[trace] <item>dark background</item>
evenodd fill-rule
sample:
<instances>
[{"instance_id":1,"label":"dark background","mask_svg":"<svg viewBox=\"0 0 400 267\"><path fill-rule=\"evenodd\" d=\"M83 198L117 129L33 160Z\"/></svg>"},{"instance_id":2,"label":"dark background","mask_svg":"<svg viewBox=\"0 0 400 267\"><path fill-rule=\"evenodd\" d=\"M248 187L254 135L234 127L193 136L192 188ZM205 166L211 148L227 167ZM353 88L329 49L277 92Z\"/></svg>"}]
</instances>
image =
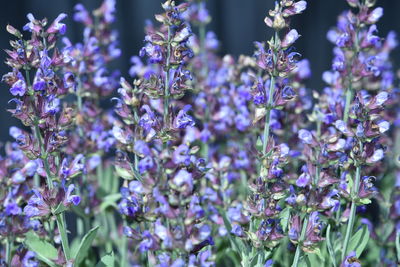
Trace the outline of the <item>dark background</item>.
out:
<instances>
[{"instance_id":1,"label":"dark background","mask_svg":"<svg viewBox=\"0 0 400 267\"><path fill-rule=\"evenodd\" d=\"M274 0L207 0L207 6L213 18L207 29L216 33L221 43L220 54L228 53L237 56L241 54L251 55L253 51L253 41L259 41L269 39L272 33L263 22L268 10L273 6ZM313 76L308 83L309 89L320 90L324 85L321 79L322 72L330 68L332 51L332 46L326 39L326 31L336 23L337 15L348 8L346 0L308 0L308 7L305 13L294 17L291 28L296 28L302 36L296 43L297 51L310 60ZM37 18L47 17L51 21L61 12L67 13L69 17L64 22L68 25L67 34L73 42L81 41L82 27L72 21L73 7L79 2L83 3L89 10L100 6L101 0L0 0L0 49L10 48L8 41L12 36L7 33L5 28L8 23L19 29L27 22L26 14L30 12ZM126 77L130 66L129 60L131 56L137 54L143 44L144 35L143 28L146 19L153 19L155 14L161 12L160 0L117 0L117 10L115 27L119 32L122 55L115 65L121 72ZM378 0L376 5L384 7L384 15L378 25L379 35L383 37L392 29L400 34L400 0ZM10 126L20 124L6 110L8 101L11 97L7 86L3 82L0 86L0 141L10 140L8 130ZM400 62L399 49L395 49L393 60L396 70ZM0 64L0 75L7 73L10 69L4 64ZM0 52L0 59L3 63L6 56L5 52Z\"/></svg>"}]
</instances>

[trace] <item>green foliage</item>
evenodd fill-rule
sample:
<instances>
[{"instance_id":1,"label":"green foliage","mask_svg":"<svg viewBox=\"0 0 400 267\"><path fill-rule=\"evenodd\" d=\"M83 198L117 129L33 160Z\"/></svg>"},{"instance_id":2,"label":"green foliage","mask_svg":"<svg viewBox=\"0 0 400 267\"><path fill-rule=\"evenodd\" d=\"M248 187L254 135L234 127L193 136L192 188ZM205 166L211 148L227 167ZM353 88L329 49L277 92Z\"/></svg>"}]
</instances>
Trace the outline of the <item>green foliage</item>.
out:
<instances>
[{"instance_id":1,"label":"green foliage","mask_svg":"<svg viewBox=\"0 0 400 267\"><path fill-rule=\"evenodd\" d=\"M83 261L89 250L95 237L96 237L99 226L95 226L97 227L92 228L83 238L76 253L74 257L75 261L75 264L78 265Z\"/></svg>"},{"instance_id":2,"label":"green foliage","mask_svg":"<svg viewBox=\"0 0 400 267\"><path fill-rule=\"evenodd\" d=\"M51 267L55 266L57 265L51 261L57 259L58 255L57 249L52 245L46 241L40 238L35 232L31 231L26 234L25 244L30 250L35 252L37 255L38 259L39 259Z\"/></svg>"}]
</instances>

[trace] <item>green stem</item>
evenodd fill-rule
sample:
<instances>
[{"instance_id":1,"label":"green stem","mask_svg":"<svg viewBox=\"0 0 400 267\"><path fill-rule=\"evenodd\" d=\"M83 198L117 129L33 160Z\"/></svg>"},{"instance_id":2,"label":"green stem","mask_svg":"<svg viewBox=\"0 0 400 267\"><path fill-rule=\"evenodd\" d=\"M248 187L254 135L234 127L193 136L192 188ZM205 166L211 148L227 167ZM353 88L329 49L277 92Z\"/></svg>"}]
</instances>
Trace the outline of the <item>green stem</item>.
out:
<instances>
[{"instance_id":1,"label":"green stem","mask_svg":"<svg viewBox=\"0 0 400 267\"><path fill-rule=\"evenodd\" d=\"M6 245L5 250L6 248L5 260L7 264L7 266L11 266L11 262L12 258L11 256L13 243L13 239L11 237L7 237Z\"/></svg>"},{"instance_id":2,"label":"green stem","mask_svg":"<svg viewBox=\"0 0 400 267\"><path fill-rule=\"evenodd\" d=\"M352 99L353 99L353 94L352 89L350 86L346 91L346 97L345 108L344 112L343 117L344 122L348 123L349 113L350 107Z\"/></svg>"},{"instance_id":3,"label":"green stem","mask_svg":"<svg viewBox=\"0 0 400 267\"><path fill-rule=\"evenodd\" d=\"M333 267L336 267L336 258L334 250L330 237L330 232L331 226L329 223L327 229L326 233L326 237L328 250L330 256L331 262Z\"/></svg>"},{"instance_id":4,"label":"green stem","mask_svg":"<svg viewBox=\"0 0 400 267\"><path fill-rule=\"evenodd\" d=\"M398 230L396 233L396 241L395 239L396 244L395 245L396 247L397 261L400 262L400 233Z\"/></svg>"},{"instance_id":5,"label":"green stem","mask_svg":"<svg viewBox=\"0 0 400 267\"><path fill-rule=\"evenodd\" d=\"M347 251L352 232L354 226L356 211L356 202L355 200L358 195L359 186L360 182L361 174L361 166L359 165L358 164L356 168L355 181L353 185L351 194L352 198L350 213L349 220L346 231L345 237L342 248L342 253L341 257L343 261L347 255ZM361 142L359 143L360 149L361 152L363 150L363 146Z\"/></svg>"},{"instance_id":6,"label":"green stem","mask_svg":"<svg viewBox=\"0 0 400 267\"><path fill-rule=\"evenodd\" d=\"M299 240L299 244L298 242L294 258L292 265L292 267L297 267L299 262L301 251L301 245L305 238L306 231L308 223L308 219L307 215L304 217L303 224L300 238Z\"/></svg>"},{"instance_id":7,"label":"green stem","mask_svg":"<svg viewBox=\"0 0 400 267\"><path fill-rule=\"evenodd\" d=\"M262 152L265 156L267 152L266 150L269 139L270 127L271 117L271 113L273 97L274 90L275 84L275 77L271 75L268 100L267 108L267 112L265 117L265 121L263 139L263 145Z\"/></svg>"},{"instance_id":8,"label":"green stem","mask_svg":"<svg viewBox=\"0 0 400 267\"><path fill-rule=\"evenodd\" d=\"M267 110L265 118L264 132L263 135L263 143L262 152L264 156L265 156L267 152L266 150L269 139L270 128L271 116L271 112L273 104L273 98L275 86L275 77L274 72L270 72L270 82L267 107L266 105ZM273 53L273 58L274 66L277 59L275 58L277 57L275 52L278 45L278 38L279 40L278 32L275 32L274 42Z\"/></svg>"},{"instance_id":9,"label":"green stem","mask_svg":"<svg viewBox=\"0 0 400 267\"><path fill-rule=\"evenodd\" d=\"M126 236L126 235L123 234L121 242L122 247L121 254L121 267L126 267L127 265L127 252L128 240Z\"/></svg>"},{"instance_id":10,"label":"green stem","mask_svg":"<svg viewBox=\"0 0 400 267\"><path fill-rule=\"evenodd\" d=\"M169 110L169 98L170 94L169 89L169 74L170 66L171 46L171 28L172 27L168 26L167 46L167 55L165 69L165 75L164 94L164 122L165 126L169 126L168 120Z\"/></svg>"},{"instance_id":11,"label":"green stem","mask_svg":"<svg viewBox=\"0 0 400 267\"><path fill-rule=\"evenodd\" d=\"M46 174L46 179L48 188L51 189L53 188L52 176L49 165L48 160L48 156L45 150L43 143L43 139L41 135L40 130L37 124L35 124L35 129L34 127L35 134L38 140L41 150L41 154L42 160ZM67 261L70 259L70 253L68 240L63 213L59 213L61 214L56 215L58 229L61 236L61 240L64 254Z\"/></svg>"},{"instance_id":12,"label":"green stem","mask_svg":"<svg viewBox=\"0 0 400 267\"><path fill-rule=\"evenodd\" d=\"M201 23L199 27L199 42L200 58L202 62L200 76L203 82L206 80L208 71L208 65L206 49L205 43L206 29L206 24L202 23ZM207 159L209 154L209 145L208 141L203 144L203 157ZM206 105L205 110L205 123L208 123L210 119L210 112L208 106L209 105Z\"/></svg>"}]
</instances>

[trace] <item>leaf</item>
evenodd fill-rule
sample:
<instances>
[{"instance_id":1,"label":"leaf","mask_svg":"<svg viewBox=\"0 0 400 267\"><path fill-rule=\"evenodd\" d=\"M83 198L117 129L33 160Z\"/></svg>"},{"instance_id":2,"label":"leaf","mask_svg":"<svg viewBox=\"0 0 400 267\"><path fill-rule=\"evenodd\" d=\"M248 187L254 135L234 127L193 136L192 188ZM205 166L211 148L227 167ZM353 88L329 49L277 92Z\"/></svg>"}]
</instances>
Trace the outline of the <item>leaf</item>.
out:
<instances>
[{"instance_id":1,"label":"leaf","mask_svg":"<svg viewBox=\"0 0 400 267\"><path fill-rule=\"evenodd\" d=\"M95 226L97 227L92 228L83 238L80 244L76 254L74 257L76 266L80 266L79 265L86 255L91 245L97 234L97 232L99 228L99 226Z\"/></svg>"},{"instance_id":2,"label":"leaf","mask_svg":"<svg viewBox=\"0 0 400 267\"><path fill-rule=\"evenodd\" d=\"M108 208L110 206L116 207L117 209L117 205L116 202L121 198L121 194L119 193L115 193L117 194L106 195L108 196L104 197L102 202L100 206L100 210L101 212Z\"/></svg>"},{"instance_id":3,"label":"leaf","mask_svg":"<svg viewBox=\"0 0 400 267\"><path fill-rule=\"evenodd\" d=\"M57 265L51 261L54 260L58 258L58 253L56 248L52 245L46 241L41 239L37 234L32 231L31 231L26 234L26 236L25 243L28 248L36 253L38 258L42 261L49 265L49 266L54 267Z\"/></svg>"},{"instance_id":4,"label":"leaf","mask_svg":"<svg viewBox=\"0 0 400 267\"><path fill-rule=\"evenodd\" d=\"M247 255L248 254L248 250L246 246L243 242L242 240L231 234L232 228L231 224L228 219L226 215L226 211L221 208L220 207L219 211L223 219L225 227L226 227L228 233L226 234L228 235L232 245L233 250L239 254L242 258L243 260L243 255Z\"/></svg>"},{"instance_id":5,"label":"leaf","mask_svg":"<svg viewBox=\"0 0 400 267\"><path fill-rule=\"evenodd\" d=\"M288 226L290 214L290 207L287 207L281 211L279 215L280 220L280 224L282 228L283 231L285 232Z\"/></svg>"},{"instance_id":6,"label":"leaf","mask_svg":"<svg viewBox=\"0 0 400 267\"><path fill-rule=\"evenodd\" d=\"M367 198L363 198L359 200L360 203L364 205L370 204L371 202L371 200Z\"/></svg>"},{"instance_id":7,"label":"leaf","mask_svg":"<svg viewBox=\"0 0 400 267\"><path fill-rule=\"evenodd\" d=\"M256 108L255 111L255 116L252 122L253 124L253 125L257 123L260 120L265 117L266 113L267 113L267 109L264 107L260 107L262 108Z\"/></svg>"},{"instance_id":8,"label":"leaf","mask_svg":"<svg viewBox=\"0 0 400 267\"><path fill-rule=\"evenodd\" d=\"M124 179L128 180L132 180L134 177L134 173L130 170L128 170L124 168L117 166L115 166L115 168L117 175Z\"/></svg>"},{"instance_id":9,"label":"leaf","mask_svg":"<svg viewBox=\"0 0 400 267\"><path fill-rule=\"evenodd\" d=\"M261 152L262 152L262 149L263 145L262 141L260 137L258 137L256 143L256 149Z\"/></svg>"},{"instance_id":10,"label":"leaf","mask_svg":"<svg viewBox=\"0 0 400 267\"><path fill-rule=\"evenodd\" d=\"M368 227L365 225L363 225L361 229L360 229L354 234L350 240L349 244L348 251L356 251L356 255L358 258L360 257L368 242L370 233L369 232ZM347 256L347 251L346 254Z\"/></svg>"},{"instance_id":11,"label":"leaf","mask_svg":"<svg viewBox=\"0 0 400 267\"><path fill-rule=\"evenodd\" d=\"M103 256L100 260L96 265L96 267L114 267L115 260L114 253L113 251Z\"/></svg>"},{"instance_id":12,"label":"leaf","mask_svg":"<svg viewBox=\"0 0 400 267\"><path fill-rule=\"evenodd\" d=\"M57 207L56 209L51 212L55 215L57 215L67 210L67 206L66 208L65 205L61 202Z\"/></svg>"},{"instance_id":13,"label":"leaf","mask_svg":"<svg viewBox=\"0 0 400 267\"><path fill-rule=\"evenodd\" d=\"M132 170L134 174L135 178L141 182L143 182L143 179L140 173L134 168Z\"/></svg>"}]
</instances>

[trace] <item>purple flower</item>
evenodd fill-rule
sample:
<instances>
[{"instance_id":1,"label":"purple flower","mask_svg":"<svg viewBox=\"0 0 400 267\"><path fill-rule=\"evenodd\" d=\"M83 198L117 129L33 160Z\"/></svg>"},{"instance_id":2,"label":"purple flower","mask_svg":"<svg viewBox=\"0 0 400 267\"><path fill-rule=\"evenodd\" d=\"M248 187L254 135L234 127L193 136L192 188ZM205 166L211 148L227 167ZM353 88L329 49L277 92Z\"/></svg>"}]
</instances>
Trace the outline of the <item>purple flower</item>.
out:
<instances>
[{"instance_id":1,"label":"purple flower","mask_svg":"<svg viewBox=\"0 0 400 267\"><path fill-rule=\"evenodd\" d=\"M139 121L139 126L148 131L157 124L156 117L154 113L148 105L143 105L143 106L141 109L141 110L147 112L143 115L142 115Z\"/></svg>"},{"instance_id":2,"label":"purple flower","mask_svg":"<svg viewBox=\"0 0 400 267\"><path fill-rule=\"evenodd\" d=\"M134 149L137 154L142 157L146 156L150 156L151 155L151 151L147 143L142 140L137 140L134 145Z\"/></svg>"},{"instance_id":3,"label":"purple flower","mask_svg":"<svg viewBox=\"0 0 400 267\"><path fill-rule=\"evenodd\" d=\"M134 181L136 180L129 182L129 191L134 193L141 194L143 191L143 186L141 182L139 181Z\"/></svg>"},{"instance_id":4,"label":"purple flower","mask_svg":"<svg viewBox=\"0 0 400 267\"><path fill-rule=\"evenodd\" d=\"M61 13L54 21L51 25L47 30L48 33L56 33L65 34L66 30L66 25L59 22L61 21L67 17L67 15L63 13Z\"/></svg>"},{"instance_id":5,"label":"purple flower","mask_svg":"<svg viewBox=\"0 0 400 267\"><path fill-rule=\"evenodd\" d=\"M142 235L142 241L140 242L138 247L140 252L143 253L155 248L156 246L156 242L154 238L148 230L145 230Z\"/></svg>"},{"instance_id":6,"label":"purple flower","mask_svg":"<svg viewBox=\"0 0 400 267\"><path fill-rule=\"evenodd\" d=\"M388 99L389 98L389 94L385 91L381 92L380 92L376 95L375 100L376 98L376 104L380 106L384 104Z\"/></svg>"},{"instance_id":7,"label":"purple flower","mask_svg":"<svg viewBox=\"0 0 400 267\"><path fill-rule=\"evenodd\" d=\"M25 255L22 260L22 266L25 267L37 267L39 266L39 262L36 259L36 253L32 251L27 251Z\"/></svg>"},{"instance_id":8,"label":"purple flower","mask_svg":"<svg viewBox=\"0 0 400 267\"><path fill-rule=\"evenodd\" d=\"M384 153L383 149L379 149L375 150L372 156L367 159L367 163L374 163L379 161L384 158Z\"/></svg>"},{"instance_id":9,"label":"purple flower","mask_svg":"<svg viewBox=\"0 0 400 267\"><path fill-rule=\"evenodd\" d=\"M89 14L89 13L82 4L78 3L74 8L75 12L73 18L75 21L80 22L86 24L91 24L92 22L92 20Z\"/></svg>"},{"instance_id":10,"label":"purple flower","mask_svg":"<svg viewBox=\"0 0 400 267\"><path fill-rule=\"evenodd\" d=\"M146 54L149 58L150 63L154 64L155 63L161 63L163 59L163 56L161 47L157 45L154 45L150 43L146 43L146 44L140 51L139 55L143 58Z\"/></svg>"},{"instance_id":11,"label":"purple flower","mask_svg":"<svg viewBox=\"0 0 400 267\"><path fill-rule=\"evenodd\" d=\"M162 240L164 244L167 248L172 246L172 238L169 233L166 227L162 225L160 219L158 219L155 223L155 227L154 231L155 235L156 235Z\"/></svg>"},{"instance_id":12,"label":"purple flower","mask_svg":"<svg viewBox=\"0 0 400 267\"><path fill-rule=\"evenodd\" d=\"M103 11L105 21L108 23L112 23L115 19L114 12L115 14L115 10L116 0L105 0L103 3L103 5L101 7Z\"/></svg>"},{"instance_id":13,"label":"purple flower","mask_svg":"<svg viewBox=\"0 0 400 267\"><path fill-rule=\"evenodd\" d=\"M388 121L382 120L377 123L377 124L379 128L379 132L382 133L383 133L389 130L390 126L390 123Z\"/></svg>"},{"instance_id":14,"label":"purple flower","mask_svg":"<svg viewBox=\"0 0 400 267\"><path fill-rule=\"evenodd\" d=\"M361 263L356 256L356 252L355 251L351 251L346 257L344 261L342 262L341 267L361 267Z\"/></svg>"},{"instance_id":15,"label":"purple flower","mask_svg":"<svg viewBox=\"0 0 400 267\"><path fill-rule=\"evenodd\" d=\"M153 168L154 166L154 162L151 156L148 156L140 160L138 166L140 174L141 173L143 173Z\"/></svg>"},{"instance_id":16,"label":"purple flower","mask_svg":"<svg viewBox=\"0 0 400 267\"><path fill-rule=\"evenodd\" d=\"M290 86L285 86L283 89L281 94L282 94L283 99L287 100L291 100L292 99L296 96L296 94L292 87Z\"/></svg>"},{"instance_id":17,"label":"purple flower","mask_svg":"<svg viewBox=\"0 0 400 267\"><path fill-rule=\"evenodd\" d=\"M33 82L33 84L32 86L35 91L42 91L46 89L46 82L43 78L42 70L40 69L39 68L36 72Z\"/></svg>"},{"instance_id":18,"label":"purple flower","mask_svg":"<svg viewBox=\"0 0 400 267\"><path fill-rule=\"evenodd\" d=\"M30 22L27 23L23 28L23 30L27 31L34 32L38 33L41 29L41 28L38 24L37 20L34 17L32 13L28 13L30 14L27 14L27 17Z\"/></svg>"},{"instance_id":19,"label":"purple flower","mask_svg":"<svg viewBox=\"0 0 400 267\"><path fill-rule=\"evenodd\" d=\"M180 169L177 174L174 176L173 181L176 186L181 187L186 184L189 188L189 191L191 191L193 187L193 183L192 174L187 171L183 169Z\"/></svg>"},{"instance_id":20,"label":"purple flower","mask_svg":"<svg viewBox=\"0 0 400 267\"><path fill-rule=\"evenodd\" d=\"M190 163L190 153L189 155L190 150L188 146L184 144L180 144L173 153L172 158L173 162L176 164L182 164L189 165Z\"/></svg>"},{"instance_id":21,"label":"purple flower","mask_svg":"<svg viewBox=\"0 0 400 267\"><path fill-rule=\"evenodd\" d=\"M311 72L309 60L305 59L301 59L297 64L298 70L298 75L300 79L306 79L311 77Z\"/></svg>"},{"instance_id":22,"label":"purple flower","mask_svg":"<svg viewBox=\"0 0 400 267\"><path fill-rule=\"evenodd\" d=\"M192 117L186 113L191 109L191 105L186 105L183 109L179 111L177 116L174 121L174 127L178 129L183 129L187 127L188 126L194 126L195 124L195 123Z\"/></svg>"},{"instance_id":23,"label":"purple flower","mask_svg":"<svg viewBox=\"0 0 400 267\"><path fill-rule=\"evenodd\" d=\"M233 224L232 227L231 233L235 235L240 237L243 236L244 233L242 228L241 226L237 224Z\"/></svg>"},{"instance_id":24,"label":"purple flower","mask_svg":"<svg viewBox=\"0 0 400 267\"><path fill-rule=\"evenodd\" d=\"M75 79L74 74L70 72L66 72L63 77L64 81L64 86L67 88L74 88L75 86Z\"/></svg>"},{"instance_id":25,"label":"purple flower","mask_svg":"<svg viewBox=\"0 0 400 267\"><path fill-rule=\"evenodd\" d=\"M71 204L75 205L75 206L79 205L79 204L81 200L80 196L76 195L72 195L72 191L73 192L75 188L74 184L70 184L67 189L66 192L65 198L64 205L67 206Z\"/></svg>"},{"instance_id":26,"label":"purple flower","mask_svg":"<svg viewBox=\"0 0 400 267\"><path fill-rule=\"evenodd\" d=\"M366 21L366 22L370 24L374 24L382 17L383 13L383 8L379 7L377 7L369 13L367 18Z\"/></svg>"},{"instance_id":27,"label":"purple flower","mask_svg":"<svg viewBox=\"0 0 400 267\"><path fill-rule=\"evenodd\" d=\"M301 129L298 134L298 138L306 144L312 144L313 138L311 132L307 131L309 130Z\"/></svg>"},{"instance_id":28,"label":"purple flower","mask_svg":"<svg viewBox=\"0 0 400 267\"><path fill-rule=\"evenodd\" d=\"M289 31L284 38L281 44L284 48L291 46L300 36L297 31L298 30L293 29Z\"/></svg>"},{"instance_id":29,"label":"purple flower","mask_svg":"<svg viewBox=\"0 0 400 267\"><path fill-rule=\"evenodd\" d=\"M342 120L336 120L334 124L337 129L341 132L346 135L351 135L351 133L347 127L347 124Z\"/></svg>"},{"instance_id":30,"label":"purple flower","mask_svg":"<svg viewBox=\"0 0 400 267\"><path fill-rule=\"evenodd\" d=\"M59 112L60 108L60 99L58 98L54 95L49 95L46 99L44 107L44 112L47 114L54 115Z\"/></svg>"},{"instance_id":31,"label":"purple flower","mask_svg":"<svg viewBox=\"0 0 400 267\"><path fill-rule=\"evenodd\" d=\"M266 261L264 267L273 267L274 262L273 259L270 259Z\"/></svg>"},{"instance_id":32,"label":"purple flower","mask_svg":"<svg viewBox=\"0 0 400 267\"><path fill-rule=\"evenodd\" d=\"M305 187L310 184L311 180L311 176L307 173L302 173L298 178L296 181L296 185L300 187Z\"/></svg>"},{"instance_id":33,"label":"purple flower","mask_svg":"<svg viewBox=\"0 0 400 267\"><path fill-rule=\"evenodd\" d=\"M12 86L10 89L10 93L14 96L21 96L25 95L27 87L26 84L25 80L21 73L18 73L17 75L18 79Z\"/></svg>"},{"instance_id":34,"label":"purple flower","mask_svg":"<svg viewBox=\"0 0 400 267\"><path fill-rule=\"evenodd\" d=\"M18 203L13 202L11 202L5 205L5 213L8 215L18 215L22 213L22 209L16 204Z\"/></svg>"},{"instance_id":35,"label":"purple flower","mask_svg":"<svg viewBox=\"0 0 400 267\"><path fill-rule=\"evenodd\" d=\"M84 157L82 154L78 154L72 161L71 164L67 158L64 158L61 164L60 172L60 176L65 179L70 178L72 178L78 175L83 171L85 166L84 161Z\"/></svg>"}]
</instances>

